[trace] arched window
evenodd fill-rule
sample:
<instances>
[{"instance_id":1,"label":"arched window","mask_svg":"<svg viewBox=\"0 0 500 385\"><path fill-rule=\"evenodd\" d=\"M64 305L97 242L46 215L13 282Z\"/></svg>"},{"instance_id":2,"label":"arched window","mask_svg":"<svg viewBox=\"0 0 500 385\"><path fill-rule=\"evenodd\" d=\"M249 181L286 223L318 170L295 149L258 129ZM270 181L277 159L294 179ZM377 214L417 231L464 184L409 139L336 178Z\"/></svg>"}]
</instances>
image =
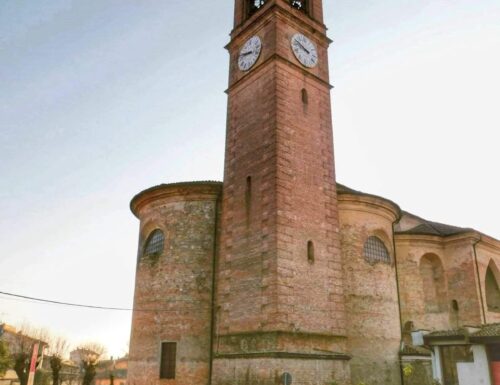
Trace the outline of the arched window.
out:
<instances>
[{"instance_id":1,"label":"arched window","mask_svg":"<svg viewBox=\"0 0 500 385\"><path fill-rule=\"evenodd\" d=\"M144 249L143 256L146 257L159 256L163 252L164 244L164 235L162 231L158 229L156 229L149 235L145 244Z\"/></svg>"},{"instance_id":2,"label":"arched window","mask_svg":"<svg viewBox=\"0 0 500 385\"><path fill-rule=\"evenodd\" d=\"M500 292L497 279L498 271L497 267L493 261L491 261L487 269L485 279L485 290L487 306L489 311L500 312Z\"/></svg>"},{"instance_id":3,"label":"arched window","mask_svg":"<svg viewBox=\"0 0 500 385\"><path fill-rule=\"evenodd\" d=\"M371 264L374 264L378 262L389 264L391 263L391 258L387 249L385 245L380 238L374 236L370 236L367 240L364 245L364 256L365 260Z\"/></svg>"},{"instance_id":4,"label":"arched window","mask_svg":"<svg viewBox=\"0 0 500 385\"><path fill-rule=\"evenodd\" d=\"M420 264L420 273L422 281L425 305L425 311L431 313L441 312L446 311L448 302L447 300L446 285L443 265L439 257L433 254L427 254L422 257Z\"/></svg>"}]
</instances>

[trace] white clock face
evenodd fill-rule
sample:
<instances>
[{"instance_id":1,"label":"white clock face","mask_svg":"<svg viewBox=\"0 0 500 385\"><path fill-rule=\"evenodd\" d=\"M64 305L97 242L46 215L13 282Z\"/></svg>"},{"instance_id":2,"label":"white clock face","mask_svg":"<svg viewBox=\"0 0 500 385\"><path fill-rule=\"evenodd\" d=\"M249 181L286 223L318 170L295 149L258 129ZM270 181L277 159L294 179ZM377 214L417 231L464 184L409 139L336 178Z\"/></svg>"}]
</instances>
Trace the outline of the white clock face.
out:
<instances>
[{"instance_id":1,"label":"white clock face","mask_svg":"<svg viewBox=\"0 0 500 385\"><path fill-rule=\"evenodd\" d=\"M318 55L316 47L314 43L309 39L303 35L297 33L292 37L291 42L291 46L294 54L301 64L309 68L315 67L318 63Z\"/></svg>"},{"instance_id":2,"label":"white clock face","mask_svg":"<svg viewBox=\"0 0 500 385\"><path fill-rule=\"evenodd\" d=\"M259 57L261 52L262 46L261 40L258 36L254 36L248 40L243 46L240 51L239 55L238 62L239 69L243 71L247 71L255 64Z\"/></svg>"}]
</instances>

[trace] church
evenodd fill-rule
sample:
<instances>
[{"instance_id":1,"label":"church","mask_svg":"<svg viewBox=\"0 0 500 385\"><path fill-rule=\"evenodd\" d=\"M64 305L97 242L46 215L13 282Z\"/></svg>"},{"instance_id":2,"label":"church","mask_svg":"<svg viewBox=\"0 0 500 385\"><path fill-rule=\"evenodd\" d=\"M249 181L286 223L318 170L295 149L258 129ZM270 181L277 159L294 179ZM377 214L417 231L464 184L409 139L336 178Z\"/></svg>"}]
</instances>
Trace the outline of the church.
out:
<instances>
[{"instance_id":1,"label":"church","mask_svg":"<svg viewBox=\"0 0 500 385\"><path fill-rule=\"evenodd\" d=\"M390 199L355 190L336 182L335 174L328 58L329 39L323 23L323 0L234 0L234 26L227 49L230 56L224 182L204 181L157 185L139 193L131 200L131 210L140 222L133 319L132 323L128 385L390 385L449 385L500 384L500 241L472 229L435 223L405 211Z\"/></svg>"}]
</instances>

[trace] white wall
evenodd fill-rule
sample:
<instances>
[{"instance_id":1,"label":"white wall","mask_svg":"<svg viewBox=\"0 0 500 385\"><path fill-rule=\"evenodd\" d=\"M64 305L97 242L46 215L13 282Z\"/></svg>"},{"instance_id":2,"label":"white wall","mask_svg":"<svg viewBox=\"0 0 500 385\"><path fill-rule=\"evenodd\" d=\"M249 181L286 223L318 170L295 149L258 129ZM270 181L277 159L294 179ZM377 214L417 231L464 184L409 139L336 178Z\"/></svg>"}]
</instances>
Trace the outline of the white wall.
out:
<instances>
[{"instance_id":1,"label":"white wall","mask_svg":"<svg viewBox=\"0 0 500 385\"><path fill-rule=\"evenodd\" d=\"M441 368L441 362L439 348L439 347L434 345L432 355L431 353L432 360L433 378L441 383L443 383L442 373Z\"/></svg>"},{"instance_id":2,"label":"white wall","mask_svg":"<svg viewBox=\"0 0 500 385\"><path fill-rule=\"evenodd\" d=\"M474 363L457 363L457 367L459 382L460 385L491 385L488 361L485 346L483 345L473 345L472 348L474 359Z\"/></svg>"}]
</instances>

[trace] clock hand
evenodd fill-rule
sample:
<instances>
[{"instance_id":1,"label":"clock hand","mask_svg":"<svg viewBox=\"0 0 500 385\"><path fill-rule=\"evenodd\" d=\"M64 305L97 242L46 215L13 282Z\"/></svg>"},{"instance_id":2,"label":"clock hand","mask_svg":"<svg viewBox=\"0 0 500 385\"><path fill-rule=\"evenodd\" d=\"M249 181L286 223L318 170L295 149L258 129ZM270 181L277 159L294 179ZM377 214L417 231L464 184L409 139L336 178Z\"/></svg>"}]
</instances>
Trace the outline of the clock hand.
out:
<instances>
[{"instance_id":1,"label":"clock hand","mask_svg":"<svg viewBox=\"0 0 500 385\"><path fill-rule=\"evenodd\" d=\"M245 56L249 55L253 53L253 51L247 51L249 52L245 52L241 53L241 56Z\"/></svg>"},{"instance_id":2,"label":"clock hand","mask_svg":"<svg viewBox=\"0 0 500 385\"><path fill-rule=\"evenodd\" d=\"M307 54L310 54L310 51L307 49L297 40L297 42Z\"/></svg>"}]
</instances>

